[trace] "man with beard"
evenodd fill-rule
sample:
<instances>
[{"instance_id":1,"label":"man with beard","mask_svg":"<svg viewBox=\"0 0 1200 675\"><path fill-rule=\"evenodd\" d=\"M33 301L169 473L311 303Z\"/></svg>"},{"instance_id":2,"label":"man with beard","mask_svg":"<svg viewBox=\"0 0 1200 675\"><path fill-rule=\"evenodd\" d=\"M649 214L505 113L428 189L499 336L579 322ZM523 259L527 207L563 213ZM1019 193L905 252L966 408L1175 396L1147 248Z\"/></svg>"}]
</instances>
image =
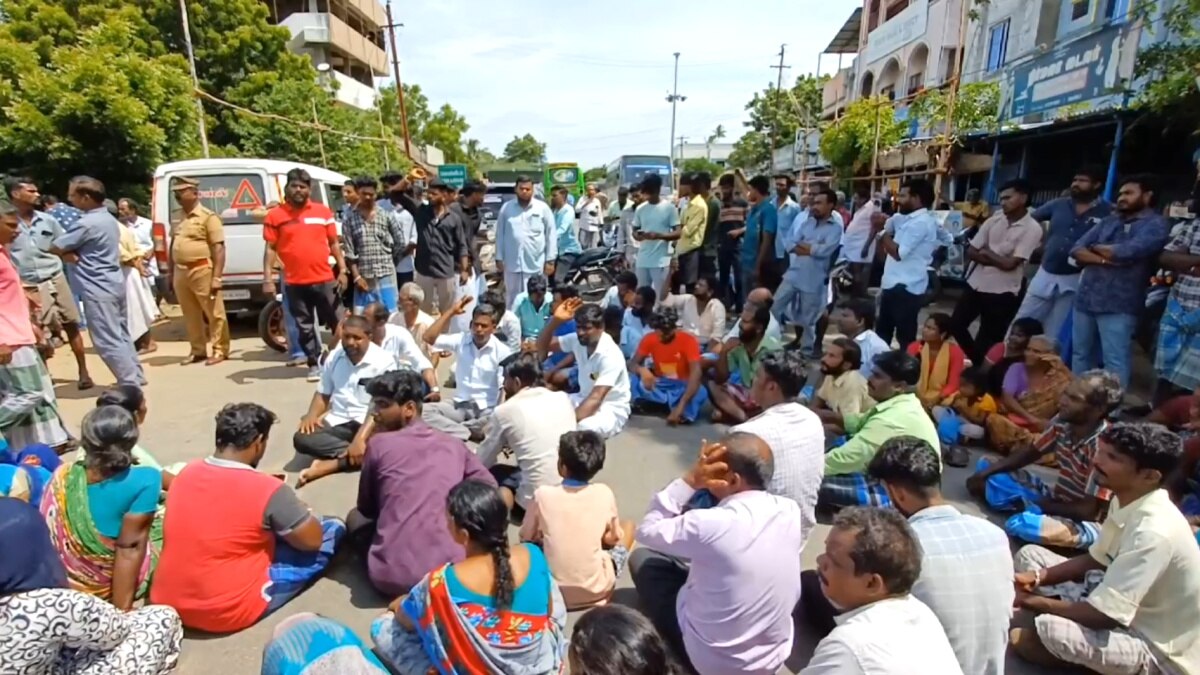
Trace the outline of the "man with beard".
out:
<instances>
[{"instance_id":1,"label":"man with beard","mask_svg":"<svg viewBox=\"0 0 1200 675\"><path fill-rule=\"evenodd\" d=\"M775 295L773 310L778 320L782 321L786 315L791 315L796 329L796 339L787 348L800 348L803 354L812 354L817 342L817 324L828 302L828 290L829 272L833 256L841 244L843 228L834 218L835 193L828 187L810 196L810 205L805 218L798 217L785 240L790 262Z\"/></svg>"},{"instance_id":2,"label":"man with beard","mask_svg":"<svg viewBox=\"0 0 1200 675\"><path fill-rule=\"evenodd\" d=\"M395 270L397 257L403 245L404 236L396 213L377 207L376 197L377 181L369 176L360 176L354 180L357 198L355 207L347 213L343 221L343 240L354 292L353 305L354 313L361 314L367 305L378 302L384 304L389 311L396 311L398 304L398 288Z\"/></svg>"},{"instance_id":3,"label":"man with beard","mask_svg":"<svg viewBox=\"0 0 1200 675\"><path fill-rule=\"evenodd\" d=\"M470 276L470 251L461 217L449 207L453 201L453 188L439 180L431 181L428 192L428 203L423 203L408 193L409 181L405 179L399 184L402 189L392 193L393 198L398 198L402 207L413 215L418 236L414 263L417 282L425 293L425 305L421 308L432 313L435 307L441 312L449 312L455 301L455 283L466 284Z\"/></svg>"},{"instance_id":4,"label":"man with beard","mask_svg":"<svg viewBox=\"0 0 1200 675\"><path fill-rule=\"evenodd\" d=\"M289 308L296 319L300 340L309 365L308 381L319 381L322 375L318 362L322 349L314 321L319 321L335 335L338 318L335 309L335 291L340 294L347 286L348 270L338 238L332 211L324 205L310 200L312 180L307 171L297 168L286 173L285 203L268 210L262 229L265 245L263 292L271 298L276 294L274 275L276 257L283 263L285 291ZM338 272L336 278L328 262L331 255L335 258Z\"/></svg>"},{"instance_id":5,"label":"man with beard","mask_svg":"<svg viewBox=\"0 0 1200 675\"><path fill-rule=\"evenodd\" d=\"M1094 369L1083 374L1069 385L1060 398L1058 415L1052 419L1045 431L1030 445L994 462L981 458L966 485L971 495L987 501L989 507L1003 511L1021 511L1006 522L1006 529L1011 536L1032 543L1063 548L1082 549L1094 544L1099 533L1099 520L1112 493L1096 481L1093 464L1098 449L1099 439L1109 426L1107 418L1122 400L1123 392L1116 375ZM1052 487L1024 468L1052 453L1058 465L1058 476Z\"/></svg>"},{"instance_id":6,"label":"man with beard","mask_svg":"<svg viewBox=\"0 0 1200 675\"><path fill-rule=\"evenodd\" d=\"M763 358L767 354L782 349L779 340L770 336L768 332L768 325L771 318L769 307L748 304L738 324L739 337L727 338L724 348L718 356L713 375L707 386L713 406L713 421L717 423L727 421L739 424L762 411L761 404L752 398L751 392Z\"/></svg>"},{"instance_id":7,"label":"man with beard","mask_svg":"<svg viewBox=\"0 0 1200 675\"><path fill-rule=\"evenodd\" d=\"M543 273L549 278L555 273L555 261L558 256L558 242L554 215L547 203L533 197L534 186L531 179L521 175L516 182L516 198L505 203L500 209L495 227L496 263L497 270L503 273L507 304L511 307L520 293L524 291L529 278ZM598 200L595 208L600 208Z\"/></svg>"},{"instance_id":8,"label":"man with beard","mask_svg":"<svg viewBox=\"0 0 1200 675\"><path fill-rule=\"evenodd\" d=\"M1094 672L1125 673L1162 672L1192 673L1200 669L1200 553L1187 520L1172 504L1165 483L1180 461L1181 448L1178 436L1154 424L1115 424L1100 435L1099 449L1094 459L1097 482L1113 492L1113 500L1098 540L1086 553L1069 559L1038 546L1025 546L1016 554L1016 605L1023 611L1017 615L1011 643L1017 656L1062 672L1077 665Z\"/></svg>"},{"instance_id":9,"label":"man with beard","mask_svg":"<svg viewBox=\"0 0 1200 675\"><path fill-rule=\"evenodd\" d=\"M718 353L723 347L722 338L725 332L726 320L726 310L724 304L716 296L716 279L709 275L702 275L697 280L692 293L674 294L663 300L662 306L672 308L679 312L682 329L696 337L700 342L702 351L713 354Z\"/></svg>"},{"instance_id":10,"label":"man with beard","mask_svg":"<svg viewBox=\"0 0 1200 675\"><path fill-rule=\"evenodd\" d=\"M575 297L566 300L555 307L550 321L539 336L537 343L538 358L544 360L550 351L560 351L572 354L579 369L579 392L571 395L571 401L575 406L578 429L594 431L607 439L613 437L623 429L630 412L630 382L625 358L620 349L605 331L603 310L594 305L584 306L581 298ZM574 318L576 325L576 334L555 336L558 327Z\"/></svg>"},{"instance_id":11,"label":"man with beard","mask_svg":"<svg viewBox=\"0 0 1200 675\"><path fill-rule=\"evenodd\" d=\"M651 321L654 331L643 337L629 363L629 371L637 377L631 380L633 402L661 404L671 408L666 420L670 426L696 421L708 396L701 386L702 368L700 346L695 336L679 330L678 313L672 308L662 307L652 315ZM650 366L644 365L647 358L651 359Z\"/></svg>"},{"instance_id":12,"label":"man with beard","mask_svg":"<svg viewBox=\"0 0 1200 675\"><path fill-rule=\"evenodd\" d=\"M722 297L727 301L733 311L740 314L745 295L750 289L744 288L740 268L742 261L742 239L746 232L746 224L749 204L735 193L735 176L731 174L723 174L719 180L719 188L720 202L718 215L717 270L720 281Z\"/></svg>"},{"instance_id":13,"label":"man with beard","mask_svg":"<svg viewBox=\"0 0 1200 675\"><path fill-rule=\"evenodd\" d=\"M888 219L877 213L872 223L879 232L879 244L886 257L881 285L881 298L876 331L885 342L890 344L894 336L901 347L916 341L918 317L928 285L928 267L940 243L939 234L940 227L930 211L935 197L932 184L923 179L910 179L901 186L896 201L900 215Z\"/></svg>"},{"instance_id":14,"label":"man with beard","mask_svg":"<svg viewBox=\"0 0 1200 675\"><path fill-rule=\"evenodd\" d=\"M810 407L815 410L828 410L843 416L865 413L874 406L874 401L870 398L867 381L860 372L862 355L859 346L853 339L842 337L836 339L826 347L820 362L820 368L823 378Z\"/></svg>"},{"instance_id":15,"label":"man with beard","mask_svg":"<svg viewBox=\"0 0 1200 675\"><path fill-rule=\"evenodd\" d=\"M658 297L653 287L643 286L635 290L629 305L625 310L622 326L622 337L619 345L621 349L627 356L631 357L643 338L654 330L650 320Z\"/></svg>"},{"instance_id":16,"label":"man with beard","mask_svg":"<svg viewBox=\"0 0 1200 675\"><path fill-rule=\"evenodd\" d=\"M298 486L328 475L360 466L373 425L361 389L365 382L381 374L397 369L396 358L370 340L370 323L361 316L350 316L342 324L340 349L332 351L320 372L320 380L307 412L292 439L296 452L313 457L312 465L300 473Z\"/></svg>"},{"instance_id":17,"label":"man with beard","mask_svg":"<svg viewBox=\"0 0 1200 675\"><path fill-rule=\"evenodd\" d=\"M1080 279L1080 268L1070 262L1070 252L1081 237L1111 213L1113 206L1100 196L1103 185L1104 168L1088 164L1077 171L1069 188L1070 196L1052 200L1033 211L1032 218L1040 222L1050 221L1043 247L1042 264L1029 284L1023 301L1014 318L1032 317L1042 322L1046 334L1056 338L1072 309Z\"/></svg>"},{"instance_id":18,"label":"man with beard","mask_svg":"<svg viewBox=\"0 0 1200 675\"><path fill-rule=\"evenodd\" d=\"M463 547L455 542L447 528L430 525L445 520L445 502L450 489L462 481L472 480L494 485L495 481L476 456L463 442L428 426L423 417L424 386L420 377L410 371L396 371L377 377L368 384L366 391L371 398L375 433L370 440L359 481L356 511L351 513L349 523L354 531L353 541L369 545L366 555L368 576L373 587L387 597L397 597L409 591L428 571L447 563L460 562L464 557Z\"/></svg>"},{"instance_id":19,"label":"man with beard","mask_svg":"<svg viewBox=\"0 0 1200 675\"><path fill-rule=\"evenodd\" d=\"M480 229L482 222L482 215L480 208L486 195L486 187L482 182L475 180L465 182L457 197L450 205L450 209L460 218L463 228L463 235L468 247L475 273L481 273L480 248L484 240L480 239Z\"/></svg>"},{"instance_id":20,"label":"man with beard","mask_svg":"<svg viewBox=\"0 0 1200 675\"><path fill-rule=\"evenodd\" d=\"M1153 208L1156 203L1155 186L1150 176L1130 176L1122 181L1115 214L1109 215L1077 241L1070 255L1083 268L1075 302L1072 331L1072 370L1077 374L1094 367L1103 359L1103 368L1119 376L1123 387L1129 388L1130 380L1132 338L1145 304L1145 291L1158 260L1168 241L1169 229L1165 221Z\"/></svg>"}]
</instances>

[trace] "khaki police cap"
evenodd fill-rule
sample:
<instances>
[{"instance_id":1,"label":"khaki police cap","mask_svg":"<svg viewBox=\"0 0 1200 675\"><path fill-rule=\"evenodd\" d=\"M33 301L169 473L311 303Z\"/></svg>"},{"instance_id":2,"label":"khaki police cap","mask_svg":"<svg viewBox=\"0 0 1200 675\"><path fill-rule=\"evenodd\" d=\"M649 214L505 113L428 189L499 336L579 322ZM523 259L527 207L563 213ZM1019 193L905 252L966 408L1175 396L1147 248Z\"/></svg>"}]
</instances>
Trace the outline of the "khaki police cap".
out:
<instances>
[{"instance_id":1,"label":"khaki police cap","mask_svg":"<svg viewBox=\"0 0 1200 675\"><path fill-rule=\"evenodd\" d=\"M171 187L172 191L177 191L192 188L199 188L199 183L198 179L187 177L179 177L174 179L173 179Z\"/></svg>"}]
</instances>

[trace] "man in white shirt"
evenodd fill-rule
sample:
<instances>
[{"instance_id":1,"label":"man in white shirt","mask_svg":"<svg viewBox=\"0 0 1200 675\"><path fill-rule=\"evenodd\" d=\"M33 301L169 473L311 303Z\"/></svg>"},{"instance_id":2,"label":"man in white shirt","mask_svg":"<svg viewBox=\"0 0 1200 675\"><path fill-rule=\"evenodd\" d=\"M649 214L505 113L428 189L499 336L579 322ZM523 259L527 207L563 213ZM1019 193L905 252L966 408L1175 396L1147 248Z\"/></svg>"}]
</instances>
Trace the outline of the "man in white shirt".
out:
<instances>
[{"instance_id":1,"label":"man in white shirt","mask_svg":"<svg viewBox=\"0 0 1200 675\"><path fill-rule=\"evenodd\" d=\"M421 305L425 300L424 290L416 283L411 281L402 285L399 291L398 310L390 316L388 323L407 329L413 337L421 351L427 356L432 364L437 364L437 353L431 353L430 346L423 339L424 333L433 323L434 318L420 309Z\"/></svg>"},{"instance_id":2,"label":"man in white shirt","mask_svg":"<svg viewBox=\"0 0 1200 675\"><path fill-rule=\"evenodd\" d=\"M365 389L366 381L397 368L395 358L370 340L370 323L361 316L349 316L342 325L340 346L332 351L324 364L316 391L292 441L296 451L314 458L312 465L300 473L298 486L321 477L360 466L373 425L369 416L370 398Z\"/></svg>"},{"instance_id":3,"label":"man in white shirt","mask_svg":"<svg viewBox=\"0 0 1200 675\"><path fill-rule=\"evenodd\" d=\"M750 390L752 399L764 409L762 413L731 429L731 433L753 434L764 440L771 449L774 462L774 473L767 485L767 492L794 500L800 508L802 540L806 541L814 526L817 497L824 473L825 438L821 418L795 400L806 383L807 373L803 357L795 351L779 351L764 355Z\"/></svg>"},{"instance_id":4,"label":"man in white shirt","mask_svg":"<svg viewBox=\"0 0 1200 675\"><path fill-rule=\"evenodd\" d=\"M452 317L465 314L466 308L474 299L469 296L462 296L449 311L439 315L423 336L423 340L436 350L450 352L456 356L455 371L456 390L454 402L440 401L424 406L422 416L428 425L461 440L481 441L483 423L499 402L501 374L500 363L513 352L495 337L497 318L493 307L485 302L473 309L469 333L442 334Z\"/></svg>"},{"instance_id":5,"label":"man in white shirt","mask_svg":"<svg viewBox=\"0 0 1200 675\"><path fill-rule=\"evenodd\" d=\"M365 307L363 316L367 319L372 342L381 347L396 360L397 368L412 370L420 374L427 388L427 402L440 400L440 390L437 384L436 373L429 359L421 350L413 336L406 328L388 322L389 312L383 303L372 303Z\"/></svg>"},{"instance_id":6,"label":"man in white shirt","mask_svg":"<svg viewBox=\"0 0 1200 675\"><path fill-rule=\"evenodd\" d=\"M1009 579L1013 573L1013 563L1007 536L1002 529L982 518L963 514L944 501L940 489L942 473L937 450L921 439L901 436L885 442L870 463L867 472L870 477L883 483L896 509L908 519L922 550L920 574L910 593L930 608L940 621L964 673L983 675L1003 675L1015 589Z\"/></svg>"},{"instance_id":7,"label":"man in white shirt","mask_svg":"<svg viewBox=\"0 0 1200 675\"><path fill-rule=\"evenodd\" d=\"M406 210L401 208L391 210L399 225L399 231L402 236L401 240L396 243L396 250L399 254L399 258L396 264L397 284L401 286L414 280L415 268L414 263L415 253L417 246L417 231L414 217ZM386 199L379 204L391 204Z\"/></svg>"},{"instance_id":8,"label":"man in white shirt","mask_svg":"<svg viewBox=\"0 0 1200 675\"><path fill-rule=\"evenodd\" d=\"M549 205L533 196L533 181L521 175L517 180L516 189L517 198L504 203L497 217L495 236L495 260L497 271L503 272L507 305L512 306L517 295L525 290L527 281L531 276L544 273L548 278L553 275L558 252L555 220Z\"/></svg>"},{"instance_id":9,"label":"man in white shirt","mask_svg":"<svg viewBox=\"0 0 1200 675\"><path fill-rule=\"evenodd\" d=\"M802 599L807 611L813 599L834 605L843 611L836 618L836 627L822 640L801 675L911 675L915 673L962 675L963 671L936 615L910 592L921 574L921 547L904 517L893 509L854 506L840 511L835 517L815 574L807 572ZM819 590L810 588L809 578L819 580Z\"/></svg>"},{"instance_id":10,"label":"man in white shirt","mask_svg":"<svg viewBox=\"0 0 1200 675\"><path fill-rule=\"evenodd\" d=\"M627 269L617 274L614 286L610 287L598 303L601 308L615 307L626 308L632 301L632 296L637 288L637 277L635 273Z\"/></svg>"},{"instance_id":11,"label":"man in white shirt","mask_svg":"<svg viewBox=\"0 0 1200 675\"><path fill-rule=\"evenodd\" d=\"M1069 559L1035 545L1024 546L1016 555L1017 606L1025 611L1019 612L1010 638L1015 654L1029 661L1052 667L1057 672L1076 666L1103 673L1200 673L1200 552L1190 526L1164 487L1167 476L1175 475L1183 452L1179 437L1156 424L1114 424L1101 433L1094 461L1095 480L1115 495L1097 541L1085 554Z\"/></svg>"},{"instance_id":12,"label":"man in white shirt","mask_svg":"<svg viewBox=\"0 0 1200 675\"><path fill-rule=\"evenodd\" d=\"M485 429L485 436L477 451L481 463L489 469L500 488L501 495L514 516L523 518L525 509L532 502L535 489L544 486L555 486L562 483L558 469L558 442L562 435L577 428L574 406L566 393L549 390L543 385L541 364L533 353L513 353L502 362L506 400L496 408ZM517 466L497 463L502 451L512 452Z\"/></svg>"},{"instance_id":13,"label":"man in white shirt","mask_svg":"<svg viewBox=\"0 0 1200 675\"><path fill-rule=\"evenodd\" d=\"M868 294L871 274L875 259L876 240L872 226L872 217L879 209L878 205L870 199L870 195L866 188L861 188L854 195L854 213L845 230L842 244L841 259L848 261L854 281L852 292L854 297L865 298Z\"/></svg>"},{"instance_id":14,"label":"man in white shirt","mask_svg":"<svg viewBox=\"0 0 1200 675\"><path fill-rule=\"evenodd\" d=\"M693 293L673 294L662 300L662 306L674 308L679 312L682 329L697 338L703 351L710 353L718 353L722 347L726 323L726 308L720 299L715 296L717 285L716 279L709 275L704 275L699 277L695 284Z\"/></svg>"},{"instance_id":15,"label":"man in white shirt","mask_svg":"<svg viewBox=\"0 0 1200 675\"><path fill-rule=\"evenodd\" d=\"M598 194L597 186L593 183L588 183L586 187L585 197L576 204L575 209L578 224L579 242L582 249L586 250L600 245L600 235L604 222L605 210Z\"/></svg>"},{"instance_id":16,"label":"man in white shirt","mask_svg":"<svg viewBox=\"0 0 1200 675\"><path fill-rule=\"evenodd\" d=\"M571 352L579 369L579 392L571 395L579 430L594 431L606 439L614 436L622 430L630 414L631 392L626 360L620 348L605 331L603 310L594 305L584 305L580 298L569 298L555 308L549 323L539 336L537 346L539 358L544 360L550 351ZM576 323L576 335L554 336L558 327L573 318Z\"/></svg>"},{"instance_id":17,"label":"man in white shirt","mask_svg":"<svg viewBox=\"0 0 1200 675\"><path fill-rule=\"evenodd\" d=\"M875 316L875 302L867 298L853 298L840 303L834 316L840 331L857 344L861 353L860 372L864 379L870 377L873 367L875 357L891 350L891 346L873 331Z\"/></svg>"},{"instance_id":18,"label":"man in white shirt","mask_svg":"<svg viewBox=\"0 0 1200 675\"><path fill-rule=\"evenodd\" d=\"M655 290L647 285L637 288L631 298L630 306L625 309L619 346L627 358L631 358L643 338L654 330L651 324L651 319L656 305L657 295Z\"/></svg>"}]
</instances>

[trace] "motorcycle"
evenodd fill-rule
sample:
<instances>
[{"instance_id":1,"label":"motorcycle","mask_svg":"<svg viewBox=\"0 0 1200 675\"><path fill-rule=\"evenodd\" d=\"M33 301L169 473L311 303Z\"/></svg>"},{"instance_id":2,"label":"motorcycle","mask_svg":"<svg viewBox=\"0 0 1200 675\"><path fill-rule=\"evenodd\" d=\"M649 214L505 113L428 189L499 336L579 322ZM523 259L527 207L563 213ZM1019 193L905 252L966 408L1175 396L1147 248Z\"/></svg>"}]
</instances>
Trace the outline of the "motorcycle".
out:
<instances>
[{"instance_id":1,"label":"motorcycle","mask_svg":"<svg viewBox=\"0 0 1200 675\"><path fill-rule=\"evenodd\" d=\"M616 271L623 258L621 254L609 247L596 247L584 251L571 262L565 276L566 282L576 287L584 300L597 301L615 284Z\"/></svg>"}]
</instances>

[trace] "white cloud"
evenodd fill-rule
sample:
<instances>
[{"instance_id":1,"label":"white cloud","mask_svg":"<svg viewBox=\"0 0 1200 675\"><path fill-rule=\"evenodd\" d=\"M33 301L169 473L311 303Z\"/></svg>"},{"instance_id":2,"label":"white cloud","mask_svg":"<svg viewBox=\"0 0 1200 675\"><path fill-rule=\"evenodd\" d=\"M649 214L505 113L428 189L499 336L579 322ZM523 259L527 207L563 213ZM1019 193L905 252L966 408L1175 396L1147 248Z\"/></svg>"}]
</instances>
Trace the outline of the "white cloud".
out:
<instances>
[{"instance_id":1,"label":"white cloud","mask_svg":"<svg viewBox=\"0 0 1200 675\"><path fill-rule=\"evenodd\" d=\"M405 24L398 34L403 80L420 85L435 107L447 101L472 124L468 135L498 154L511 137L529 132L547 144L551 161L576 161L588 167L605 163L620 154L669 152L670 105L664 100L672 85L673 51L680 51L679 93L688 97L678 108L676 134L700 141L721 123L733 141L741 132L746 100L775 79L778 45L788 43L785 81L817 70L818 56L859 2L850 0L764 0L746 5L735 3L633 2L585 3L539 0L505 3L459 0L395 4L396 20ZM824 56L820 70L831 74L836 67L837 56Z\"/></svg>"}]
</instances>

